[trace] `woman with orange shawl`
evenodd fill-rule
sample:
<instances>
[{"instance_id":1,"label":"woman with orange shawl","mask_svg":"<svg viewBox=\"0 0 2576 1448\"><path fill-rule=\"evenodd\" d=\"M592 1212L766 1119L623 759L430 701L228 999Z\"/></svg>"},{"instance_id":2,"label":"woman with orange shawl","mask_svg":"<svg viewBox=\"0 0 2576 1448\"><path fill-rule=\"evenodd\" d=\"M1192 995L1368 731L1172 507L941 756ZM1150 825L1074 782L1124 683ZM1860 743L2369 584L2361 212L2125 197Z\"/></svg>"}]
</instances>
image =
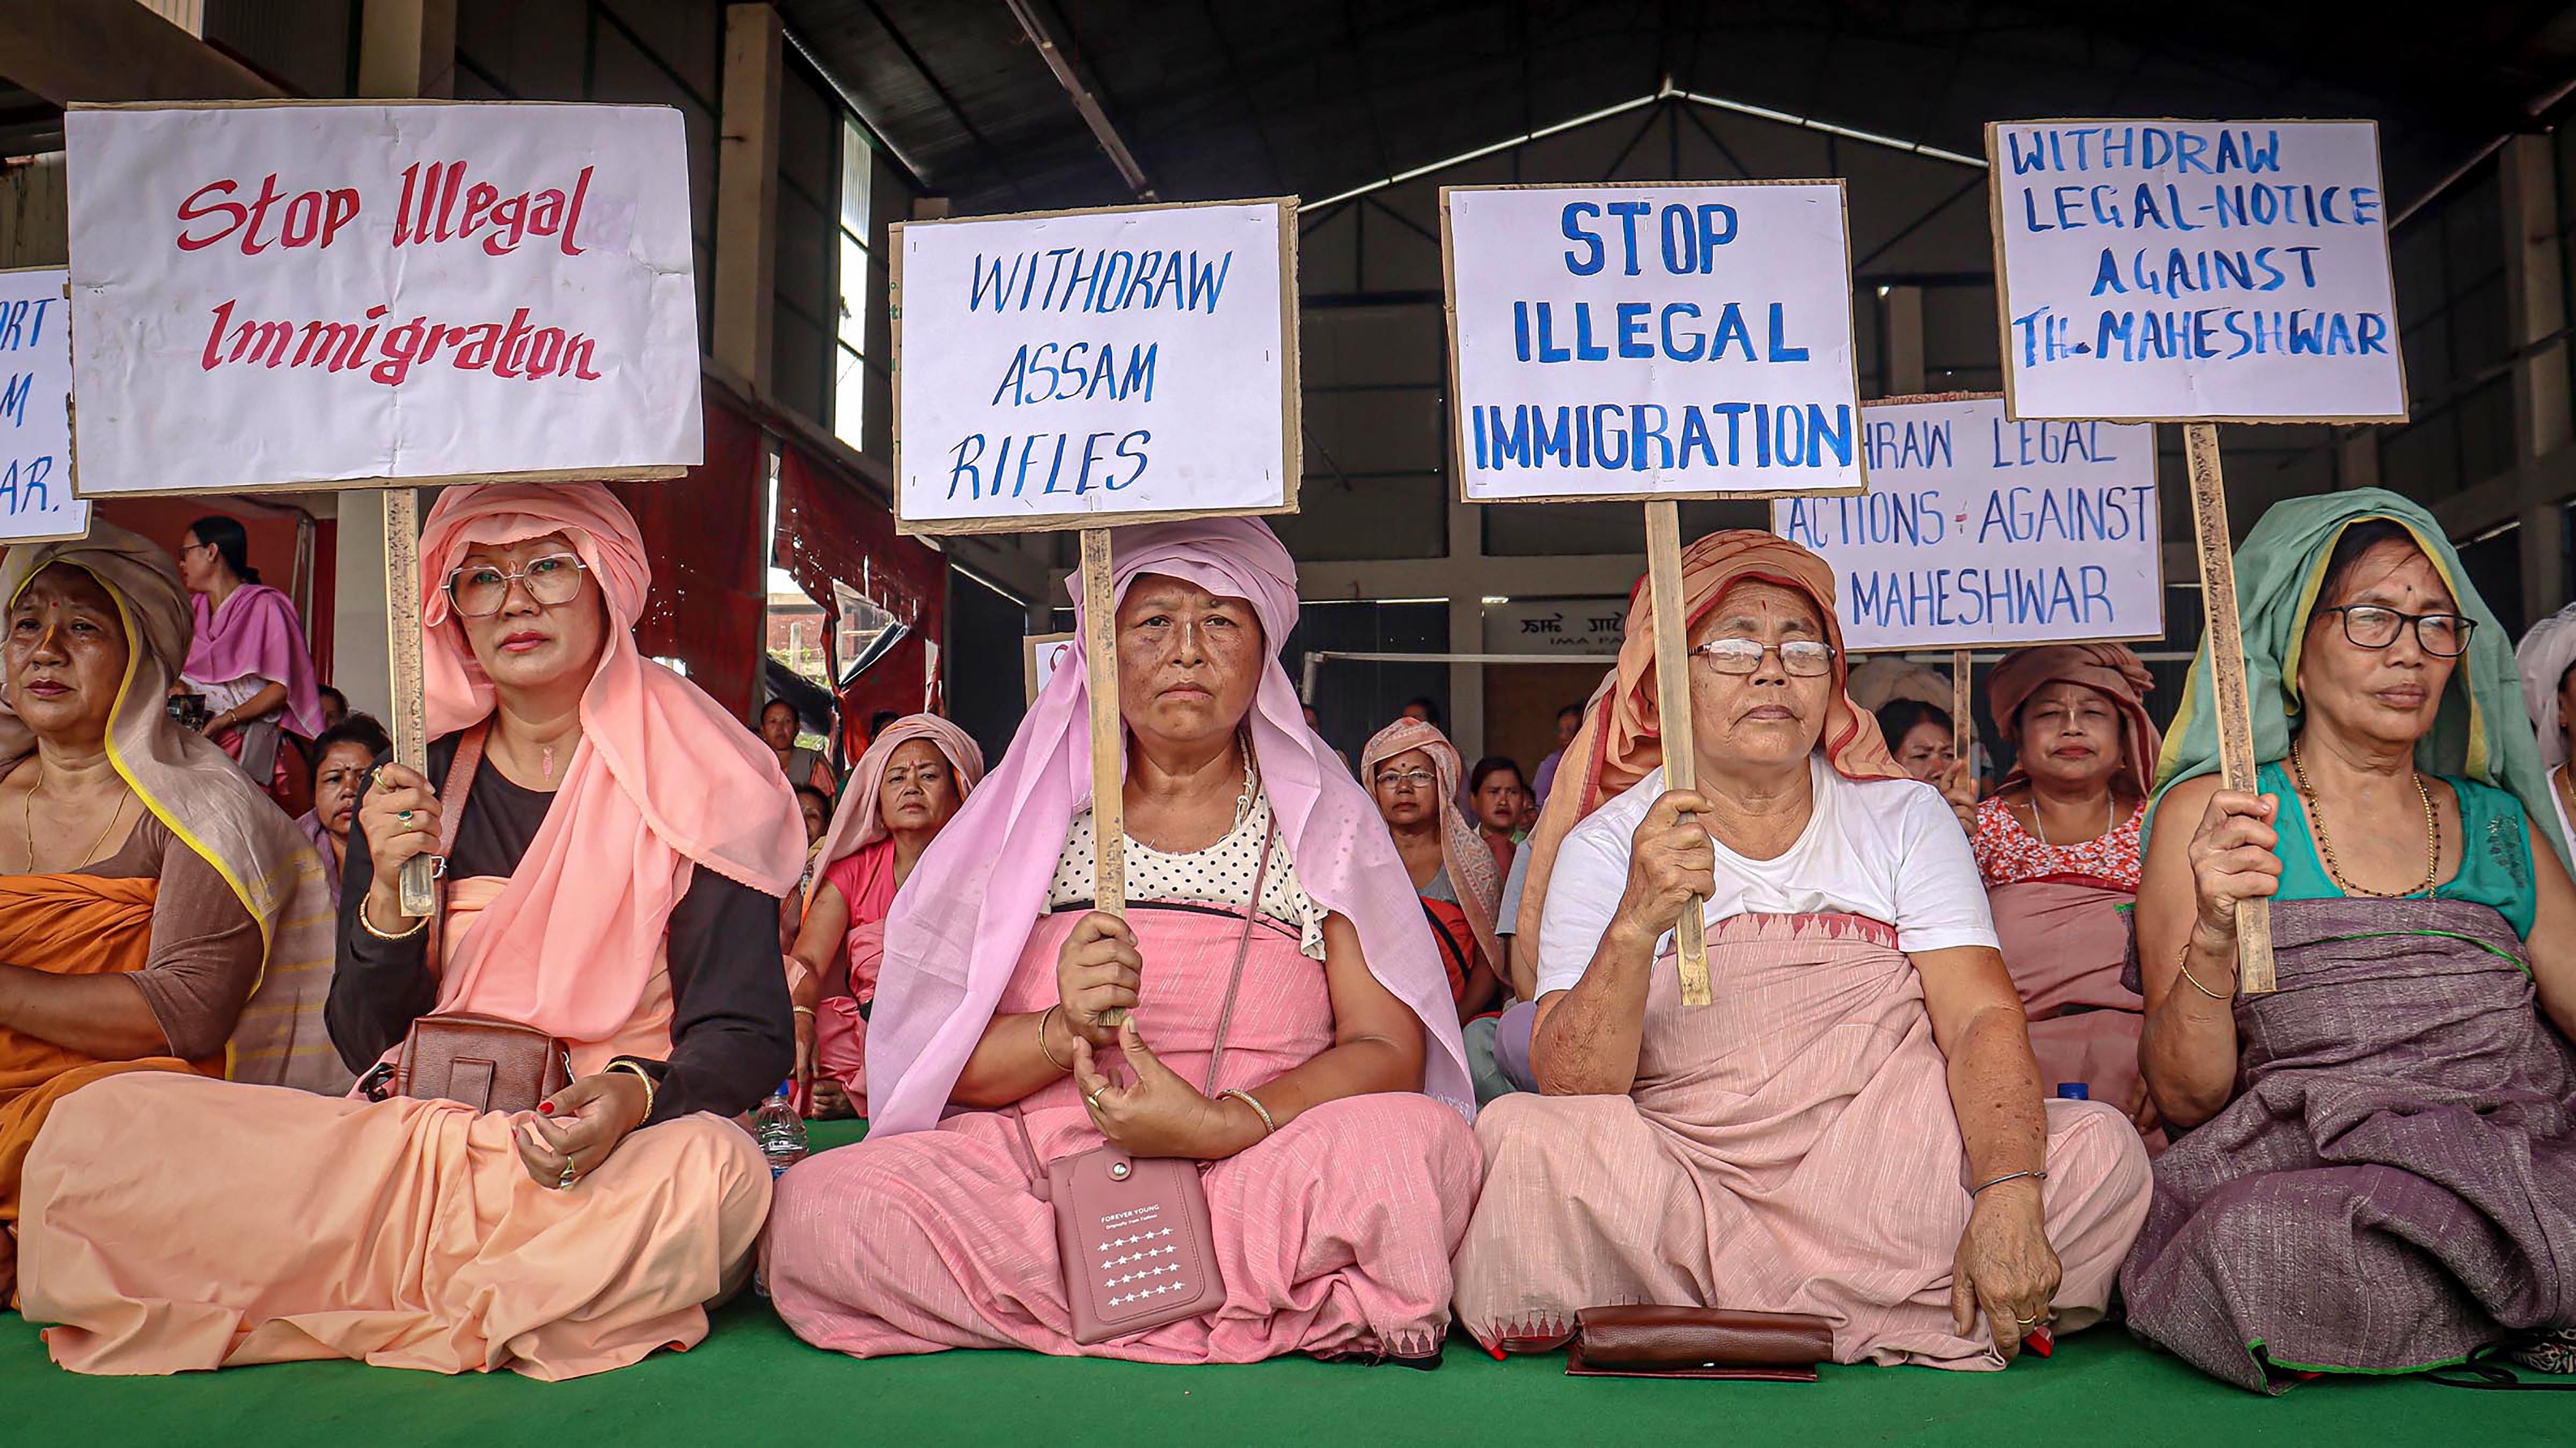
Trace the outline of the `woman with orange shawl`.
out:
<instances>
[{"instance_id":1,"label":"woman with orange shawl","mask_svg":"<svg viewBox=\"0 0 2576 1448\"><path fill-rule=\"evenodd\" d=\"M2055 1312L2072 1328L2097 1319L2146 1206L2148 1168L2134 1132L2109 1106L2042 1100L2017 998L1999 957L1965 836L1937 793L1900 773L1873 725L1845 696L1830 570L1815 555L1767 533L1732 531L1700 539L1683 556L1697 792L1664 789L1650 600L1641 581L1618 665L1595 700L1540 822L1519 937L1537 948L1536 1093L1501 1097L1477 1121L1487 1177L1456 1266L1460 1320L1493 1350L1539 1350L1564 1342L1583 1307L1643 1303L1810 1314L1830 1325L1834 1360L1997 1369ZM1712 1004L1685 1004L1667 934L1693 895L1704 898Z\"/></svg>"},{"instance_id":2,"label":"woman with orange shawl","mask_svg":"<svg viewBox=\"0 0 2576 1448\"><path fill-rule=\"evenodd\" d=\"M2006 965L2023 1000L2044 1090L2079 1083L2090 1098L2119 1106L2148 1134L2151 1152L2164 1144L2137 1062L2143 1000L2121 980L2141 866L2140 830L2161 738L2144 705L2153 679L2131 649L2114 643L2031 647L2009 654L1988 677L1991 717L2016 746L2016 762L1995 793L1978 806L1973 842Z\"/></svg>"},{"instance_id":3,"label":"woman with orange shawl","mask_svg":"<svg viewBox=\"0 0 2576 1448\"><path fill-rule=\"evenodd\" d=\"M985 771L981 748L961 728L935 715L917 713L880 730L857 764L809 874L803 923L789 961L789 984L796 1017L798 1087L811 1115L825 1119L864 1114L865 1027L883 957L883 924L898 890Z\"/></svg>"},{"instance_id":4,"label":"woman with orange shawl","mask_svg":"<svg viewBox=\"0 0 2576 1448\"><path fill-rule=\"evenodd\" d=\"M430 777L385 765L362 799L339 921L341 949L328 1012L334 1038L352 1068L390 1060L419 1016L470 1013L531 1025L568 1046L574 1080L533 1112L481 1114L452 1100L318 1098L149 1073L105 1081L60 1105L27 1162L25 1307L62 1366L102 1374L155 1374L285 1360L342 1358L443 1372L509 1369L548 1380L604 1371L704 1336L704 1305L740 1284L769 1201L769 1174L748 1136L730 1121L790 1072L793 1031L775 944L777 900L798 874L803 839L787 784L760 743L694 686L639 655L632 634L651 581L635 521L603 486L452 487L438 499L421 542ZM443 956L431 960L429 921L403 916L396 882L403 861L439 849L448 810L459 815L445 857Z\"/></svg>"},{"instance_id":5,"label":"woman with orange shawl","mask_svg":"<svg viewBox=\"0 0 2576 1448\"><path fill-rule=\"evenodd\" d=\"M0 568L0 602L7 609L6 692L0 707L0 1215L0 1306L12 1296L22 1162L52 1108L81 1086L127 1071L197 1072L330 1091L349 1082L324 1035L319 1011L330 974L329 903L321 862L296 830L216 746L173 722L162 703L189 642L188 606L163 553L144 539L99 521L86 540L11 548Z\"/></svg>"},{"instance_id":6,"label":"woman with orange shawl","mask_svg":"<svg viewBox=\"0 0 2576 1448\"><path fill-rule=\"evenodd\" d=\"M1405 717L1383 729L1365 745L1358 770L1386 822L1434 932L1461 1021L1489 1009L1500 986L1493 921L1502 883L1491 850L1482 841L1473 822L1458 804L1462 758L1437 725Z\"/></svg>"}]
</instances>

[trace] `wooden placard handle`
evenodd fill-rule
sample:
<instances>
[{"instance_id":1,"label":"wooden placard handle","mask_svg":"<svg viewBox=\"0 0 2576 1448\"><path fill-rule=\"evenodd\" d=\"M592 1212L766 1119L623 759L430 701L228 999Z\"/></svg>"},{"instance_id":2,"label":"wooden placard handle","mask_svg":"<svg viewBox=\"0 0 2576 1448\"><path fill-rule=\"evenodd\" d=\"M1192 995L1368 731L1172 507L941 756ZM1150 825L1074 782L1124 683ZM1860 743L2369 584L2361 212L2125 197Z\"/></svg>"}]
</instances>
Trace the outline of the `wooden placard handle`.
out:
<instances>
[{"instance_id":1,"label":"wooden placard handle","mask_svg":"<svg viewBox=\"0 0 2576 1448\"><path fill-rule=\"evenodd\" d=\"M2219 445L2215 423L2184 424L2185 451L2206 614L2205 632L2212 664L2219 757L2223 788L2251 794L2259 790ZM2265 994L2276 989L2269 900L2246 900L2237 906L2239 989L2243 994Z\"/></svg>"},{"instance_id":2,"label":"wooden placard handle","mask_svg":"<svg viewBox=\"0 0 2576 1448\"><path fill-rule=\"evenodd\" d=\"M1123 742L1116 651L1117 632L1109 529L1087 528L1080 531L1080 567L1095 841L1094 908L1123 918L1126 905L1123 815ZM1124 1011L1103 1012L1103 1024L1118 1025Z\"/></svg>"},{"instance_id":3,"label":"wooden placard handle","mask_svg":"<svg viewBox=\"0 0 2576 1448\"><path fill-rule=\"evenodd\" d=\"M389 670L392 688L394 761L426 778L427 764L418 518L416 492L408 486L387 488L379 494L384 538ZM400 911L407 918L424 919L436 912L435 860L424 853L404 862L399 879Z\"/></svg>"},{"instance_id":4,"label":"wooden placard handle","mask_svg":"<svg viewBox=\"0 0 2576 1448\"><path fill-rule=\"evenodd\" d=\"M1973 700L1972 685L1972 653L1964 648L1953 652L1952 660L1953 690L1952 716L1954 729L1954 752L1959 763L1969 764L1973 774L1973 751L1975 736L1972 721ZM1892 747L1899 741L1888 741Z\"/></svg>"},{"instance_id":5,"label":"wooden placard handle","mask_svg":"<svg viewBox=\"0 0 2576 1448\"><path fill-rule=\"evenodd\" d=\"M1667 790L1696 790L1695 757L1682 586L1677 504L1670 500L1648 500L1644 505L1649 582L1655 643L1659 729ZM1707 964L1702 897L1692 895L1675 926L1681 994L1684 1005L1703 1006L1711 1003L1711 983Z\"/></svg>"}]
</instances>

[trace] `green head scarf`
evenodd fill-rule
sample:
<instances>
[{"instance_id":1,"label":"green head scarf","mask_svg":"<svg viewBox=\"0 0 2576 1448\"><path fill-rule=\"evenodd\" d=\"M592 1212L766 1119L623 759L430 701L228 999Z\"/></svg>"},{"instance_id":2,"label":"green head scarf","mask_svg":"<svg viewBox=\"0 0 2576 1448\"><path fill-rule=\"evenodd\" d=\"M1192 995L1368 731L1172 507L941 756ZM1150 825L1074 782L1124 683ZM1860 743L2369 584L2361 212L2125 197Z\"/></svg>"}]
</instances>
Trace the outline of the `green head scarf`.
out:
<instances>
[{"instance_id":1,"label":"green head scarf","mask_svg":"<svg viewBox=\"0 0 2576 1448\"><path fill-rule=\"evenodd\" d=\"M2418 504L2384 489L2369 488L2287 500L2266 511L2234 556L2255 758L2259 764L2286 758L2294 720L2302 707L2296 688L2297 654L2324 582L2325 566L2347 526L2382 519L2402 525L2437 568L2463 614L2474 621L2469 647L2444 691L2432 728L2416 747L2419 768L2503 788L2517 797L2533 820L2553 820L2547 780L2523 706L2510 637L2476 590L2434 518ZM2205 635L2189 675L2176 721L2165 737L2157 768L2157 798L2180 782L2219 770L2211 640ZM2562 832L2546 827L2540 831L2567 864Z\"/></svg>"}]
</instances>

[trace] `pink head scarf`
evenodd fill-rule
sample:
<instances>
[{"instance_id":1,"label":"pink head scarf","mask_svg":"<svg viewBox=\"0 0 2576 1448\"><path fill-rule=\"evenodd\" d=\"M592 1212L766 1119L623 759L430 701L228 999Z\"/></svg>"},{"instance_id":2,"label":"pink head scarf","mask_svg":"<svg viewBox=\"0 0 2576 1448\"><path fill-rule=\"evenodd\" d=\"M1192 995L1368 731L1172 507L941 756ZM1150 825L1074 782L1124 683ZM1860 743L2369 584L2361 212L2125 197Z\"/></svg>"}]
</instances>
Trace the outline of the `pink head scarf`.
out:
<instances>
[{"instance_id":1,"label":"pink head scarf","mask_svg":"<svg viewBox=\"0 0 2576 1448\"><path fill-rule=\"evenodd\" d=\"M1072 818L1089 795L1088 690L1078 642L1024 719L1005 758L922 858L887 921L885 959L870 1022L867 1076L872 1136L926 1129L939 1120L961 1068L989 1022L1044 903ZM1173 577L1253 604L1272 654L1247 717L1264 791L1305 887L1317 902L1353 923L1373 975L1421 1018L1426 1035L1426 1092L1471 1116L1473 1095L1444 970L1408 876L1372 802L1303 720L1301 705L1276 655L1299 617L1293 561L1269 529L1252 518L1214 518L1120 528L1113 532L1113 578L1118 598L1143 573Z\"/></svg>"},{"instance_id":2,"label":"pink head scarf","mask_svg":"<svg viewBox=\"0 0 2576 1448\"><path fill-rule=\"evenodd\" d=\"M961 804L985 774L985 762L978 744L959 727L939 716L924 713L907 716L891 724L873 740L857 762L817 854L806 893L809 900L829 866L889 836L881 815L879 797L884 774L897 747L916 738L932 742L955 771Z\"/></svg>"},{"instance_id":3,"label":"pink head scarf","mask_svg":"<svg viewBox=\"0 0 2576 1448\"><path fill-rule=\"evenodd\" d=\"M430 512L420 547L427 726L434 738L488 719L494 708L493 686L470 651L442 585L472 545L499 545L560 533L568 539L606 599L609 620L600 660L579 705L583 733L545 820L507 885L455 947L441 975L438 1009L500 1015L575 1042L607 1041L634 1016L659 956L669 913L699 866L775 897L795 887L805 856L803 821L773 753L702 691L639 653L631 633L649 597L650 570L633 516L601 484L484 484L446 489Z\"/></svg>"},{"instance_id":4,"label":"pink head scarf","mask_svg":"<svg viewBox=\"0 0 2576 1448\"><path fill-rule=\"evenodd\" d=\"M1433 760L1443 863L1458 901L1486 961L1499 970L1501 959L1493 929L1502 884L1493 854L1458 801L1464 765L1459 752L1436 725L1407 718L1394 722L1370 739L1362 751L1358 772L1364 785L1372 781L1377 765L1411 750L1421 749Z\"/></svg>"}]
</instances>

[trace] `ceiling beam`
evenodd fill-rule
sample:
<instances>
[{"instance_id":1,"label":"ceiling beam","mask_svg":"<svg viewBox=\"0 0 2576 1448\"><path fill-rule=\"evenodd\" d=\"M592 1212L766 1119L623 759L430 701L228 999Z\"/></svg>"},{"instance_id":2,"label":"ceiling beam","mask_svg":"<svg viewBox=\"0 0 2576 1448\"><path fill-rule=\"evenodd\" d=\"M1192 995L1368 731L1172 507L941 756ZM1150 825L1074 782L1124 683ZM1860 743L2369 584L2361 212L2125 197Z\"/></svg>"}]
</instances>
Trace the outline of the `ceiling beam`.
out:
<instances>
[{"instance_id":1,"label":"ceiling beam","mask_svg":"<svg viewBox=\"0 0 2576 1448\"><path fill-rule=\"evenodd\" d=\"M1077 73L1074 62L1057 43L1030 0L1004 0L1028 38L1133 195L1146 202L1157 197L1142 168L1093 93L1094 88Z\"/></svg>"},{"instance_id":2,"label":"ceiling beam","mask_svg":"<svg viewBox=\"0 0 2576 1448\"><path fill-rule=\"evenodd\" d=\"M266 99L283 96L281 88L134 0L46 0L42 3L0 4L0 57L6 57L7 79L59 106L82 102Z\"/></svg>"}]
</instances>

